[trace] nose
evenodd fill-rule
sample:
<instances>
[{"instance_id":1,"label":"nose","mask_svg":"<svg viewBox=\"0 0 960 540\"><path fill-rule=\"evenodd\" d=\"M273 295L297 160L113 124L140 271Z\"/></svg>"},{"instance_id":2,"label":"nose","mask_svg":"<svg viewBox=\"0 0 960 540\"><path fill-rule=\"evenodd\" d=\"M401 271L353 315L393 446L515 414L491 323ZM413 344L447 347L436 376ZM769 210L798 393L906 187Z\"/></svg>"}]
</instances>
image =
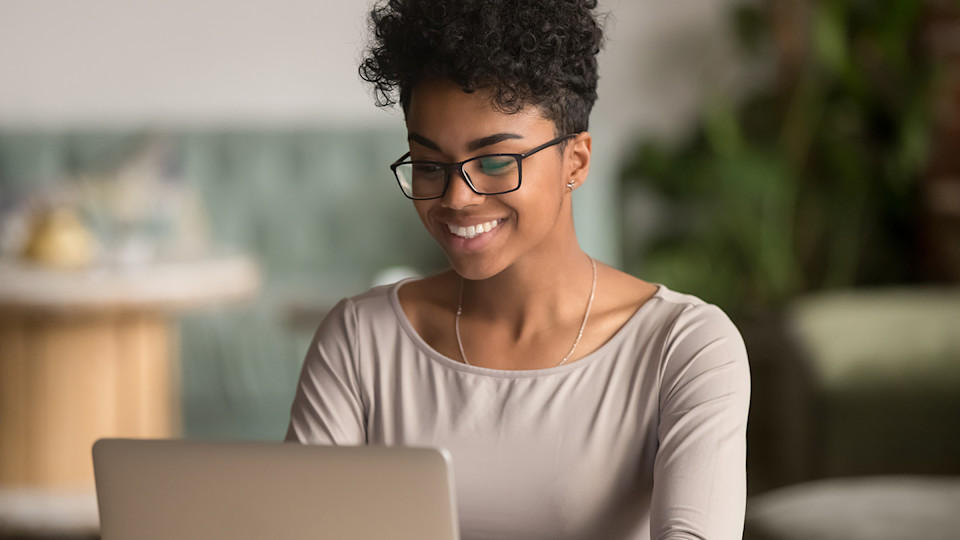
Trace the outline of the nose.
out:
<instances>
[{"instance_id":1,"label":"nose","mask_svg":"<svg viewBox=\"0 0 960 540\"><path fill-rule=\"evenodd\" d=\"M460 170L453 170L445 193L442 199L443 206L453 209L461 209L468 206L478 204L484 200L484 196L474 192L468 184L466 178Z\"/></svg>"}]
</instances>

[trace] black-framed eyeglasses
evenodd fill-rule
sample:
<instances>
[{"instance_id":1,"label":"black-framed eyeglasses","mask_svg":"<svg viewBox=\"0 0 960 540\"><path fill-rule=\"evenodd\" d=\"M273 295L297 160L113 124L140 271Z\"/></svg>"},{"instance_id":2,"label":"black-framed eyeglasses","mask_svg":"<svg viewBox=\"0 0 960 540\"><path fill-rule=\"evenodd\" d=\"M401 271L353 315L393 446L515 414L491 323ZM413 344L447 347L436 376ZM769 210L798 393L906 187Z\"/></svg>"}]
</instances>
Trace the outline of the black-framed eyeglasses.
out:
<instances>
[{"instance_id":1,"label":"black-framed eyeglasses","mask_svg":"<svg viewBox=\"0 0 960 540\"><path fill-rule=\"evenodd\" d=\"M454 171L458 171L472 191L479 195L498 195L518 190L521 186L522 174L521 166L522 160L536 153L576 136L574 132L553 139L522 154L499 153L478 156L456 163L449 163L430 161L405 161L410 155L409 151L390 166L405 196L415 200L424 200L440 198L444 195Z\"/></svg>"}]
</instances>

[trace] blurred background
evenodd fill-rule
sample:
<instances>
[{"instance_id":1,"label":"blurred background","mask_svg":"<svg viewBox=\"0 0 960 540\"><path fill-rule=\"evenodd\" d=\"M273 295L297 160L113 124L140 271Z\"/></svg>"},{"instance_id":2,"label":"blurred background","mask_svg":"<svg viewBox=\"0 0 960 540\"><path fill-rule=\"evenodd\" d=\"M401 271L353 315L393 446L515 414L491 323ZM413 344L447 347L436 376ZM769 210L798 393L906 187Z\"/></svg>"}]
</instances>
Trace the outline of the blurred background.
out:
<instances>
[{"instance_id":1,"label":"blurred background","mask_svg":"<svg viewBox=\"0 0 960 540\"><path fill-rule=\"evenodd\" d=\"M177 436L224 439L282 440L300 364L317 323L337 300L400 277L437 271L445 262L386 168L406 147L401 112L377 109L355 70L364 46L366 3L293 0L124 2L120 0L0 0L0 536L95 534L95 500L90 507L89 443L98 436ZM699 296L726 309L744 334L751 360L754 393L749 432L749 538L956 538L960 462L960 17L954 0L673 0L606 0L608 45L601 55L600 98L591 121L595 156L588 184L577 191L574 205L580 243L595 257L646 279Z\"/></svg>"}]
</instances>

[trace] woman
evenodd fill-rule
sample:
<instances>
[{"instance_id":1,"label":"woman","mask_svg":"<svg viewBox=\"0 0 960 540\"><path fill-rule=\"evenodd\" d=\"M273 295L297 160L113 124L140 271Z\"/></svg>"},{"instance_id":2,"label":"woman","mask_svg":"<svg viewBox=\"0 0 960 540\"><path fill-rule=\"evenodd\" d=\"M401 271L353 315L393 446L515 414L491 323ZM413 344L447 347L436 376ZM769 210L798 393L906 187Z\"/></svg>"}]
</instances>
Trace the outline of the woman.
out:
<instances>
[{"instance_id":1,"label":"woman","mask_svg":"<svg viewBox=\"0 0 960 540\"><path fill-rule=\"evenodd\" d=\"M485 1L393 0L372 10L373 43L360 75L375 85L381 106L398 100L404 111L410 152L390 166L427 229L448 256L451 269L425 279L405 281L341 301L320 326L306 358L291 415L288 439L313 444L379 444L447 447L453 457L463 538L596 538L740 538L745 496L745 430L750 388L746 355L738 332L719 308L633 277L593 260L577 245L572 212L572 193L586 181L592 152L587 118L596 98L597 64L601 35L593 0L489 0Z\"/></svg>"}]
</instances>

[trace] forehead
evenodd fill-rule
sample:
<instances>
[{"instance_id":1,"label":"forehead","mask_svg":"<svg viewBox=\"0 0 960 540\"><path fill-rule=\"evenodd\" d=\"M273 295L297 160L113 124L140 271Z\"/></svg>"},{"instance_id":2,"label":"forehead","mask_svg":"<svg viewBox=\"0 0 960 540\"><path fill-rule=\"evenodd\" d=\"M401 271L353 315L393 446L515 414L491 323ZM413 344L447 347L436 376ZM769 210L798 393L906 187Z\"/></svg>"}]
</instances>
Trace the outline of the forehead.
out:
<instances>
[{"instance_id":1,"label":"forehead","mask_svg":"<svg viewBox=\"0 0 960 540\"><path fill-rule=\"evenodd\" d=\"M527 106L514 113L504 112L495 106L488 92L481 90L466 92L456 84L446 80L432 79L420 82L411 91L409 103L405 116L408 132L415 132L435 140L435 137L450 141L454 141L505 132L535 136L543 133L552 134L555 127L553 122L545 118L539 107Z\"/></svg>"}]
</instances>

